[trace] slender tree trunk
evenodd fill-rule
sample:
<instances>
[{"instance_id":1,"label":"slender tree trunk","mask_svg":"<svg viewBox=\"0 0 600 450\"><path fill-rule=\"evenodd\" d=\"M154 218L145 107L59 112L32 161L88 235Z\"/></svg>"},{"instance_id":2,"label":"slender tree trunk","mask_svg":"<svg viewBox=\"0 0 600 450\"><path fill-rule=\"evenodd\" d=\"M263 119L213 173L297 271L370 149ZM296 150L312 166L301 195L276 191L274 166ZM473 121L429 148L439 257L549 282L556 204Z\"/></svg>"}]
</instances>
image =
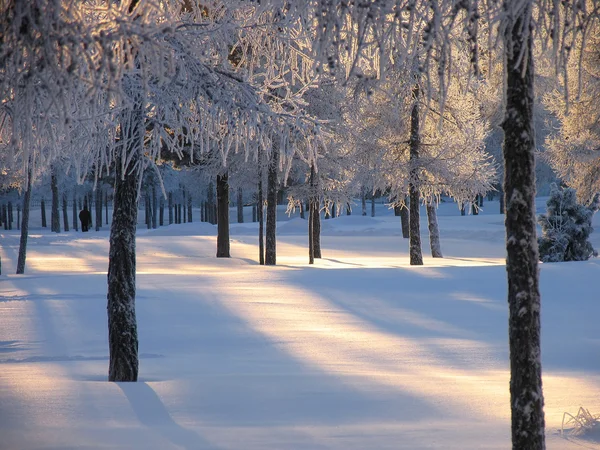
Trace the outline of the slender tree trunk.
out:
<instances>
[{"instance_id":1,"label":"slender tree trunk","mask_svg":"<svg viewBox=\"0 0 600 450\"><path fill-rule=\"evenodd\" d=\"M21 202L17 203L17 223L16 221L17 226L17 230L20 230L21 224Z\"/></svg>"},{"instance_id":2,"label":"slender tree trunk","mask_svg":"<svg viewBox=\"0 0 600 450\"><path fill-rule=\"evenodd\" d=\"M259 225L259 264L264 266L265 262L264 235L264 210L263 187L263 180L262 157L262 149L263 148L259 147L258 164L259 164L258 183L258 187L257 214L257 218Z\"/></svg>"},{"instance_id":3,"label":"slender tree trunk","mask_svg":"<svg viewBox=\"0 0 600 450\"><path fill-rule=\"evenodd\" d=\"M187 194L184 188L183 191L183 199L182 201L183 217L182 223L187 223Z\"/></svg>"},{"instance_id":4,"label":"slender tree trunk","mask_svg":"<svg viewBox=\"0 0 600 450\"><path fill-rule=\"evenodd\" d=\"M474 201L471 204L471 209L472 215L478 215L479 211L478 210L478 201L477 196Z\"/></svg>"},{"instance_id":5,"label":"slender tree trunk","mask_svg":"<svg viewBox=\"0 0 600 450\"><path fill-rule=\"evenodd\" d=\"M188 193L187 200L188 218L188 223L192 223L192 198L191 194Z\"/></svg>"},{"instance_id":6,"label":"slender tree trunk","mask_svg":"<svg viewBox=\"0 0 600 450\"><path fill-rule=\"evenodd\" d=\"M145 204L145 223L147 227L147 229L151 229L151 217L152 213L151 208L151 203L150 198L149 187L146 187Z\"/></svg>"},{"instance_id":7,"label":"slender tree trunk","mask_svg":"<svg viewBox=\"0 0 600 450\"><path fill-rule=\"evenodd\" d=\"M300 217L301 219L305 219L305 218L304 202L300 201L299 204L299 209Z\"/></svg>"},{"instance_id":8,"label":"slender tree trunk","mask_svg":"<svg viewBox=\"0 0 600 450\"><path fill-rule=\"evenodd\" d=\"M466 214L466 207L464 202L461 203L460 213L461 211L461 216L465 216Z\"/></svg>"},{"instance_id":9,"label":"slender tree trunk","mask_svg":"<svg viewBox=\"0 0 600 450\"><path fill-rule=\"evenodd\" d=\"M182 205L183 204L179 203L177 205L177 223L180 224L182 223Z\"/></svg>"},{"instance_id":10,"label":"slender tree trunk","mask_svg":"<svg viewBox=\"0 0 600 450\"><path fill-rule=\"evenodd\" d=\"M373 193L371 199L371 217L375 217L375 193Z\"/></svg>"},{"instance_id":11,"label":"slender tree trunk","mask_svg":"<svg viewBox=\"0 0 600 450\"><path fill-rule=\"evenodd\" d=\"M229 221L229 191L228 174L226 173L222 175L217 175L216 181L217 195L217 213L218 217L217 222L217 257L230 257Z\"/></svg>"},{"instance_id":12,"label":"slender tree trunk","mask_svg":"<svg viewBox=\"0 0 600 450\"><path fill-rule=\"evenodd\" d=\"M42 227L45 228L47 227L46 211L45 204L45 200L42 196L41 203L41 215Z\"/></svg>"},{"instance_id":13,"label":"slender tree trunk","mask_svg":"<svg viewBox=\"0 0 600 450\"><path fill-rule=\"evenodd\" d=\"M104 202L105 208L105 224L108 225L109 223L109 217L108 196L108 188L105 192Z\"/></svg>"},{"instance_id":14,"label":"slender tree trunk","mask_svg":"<svg viewBox=\"0 0 600 450\"><path fill-rule=\"evenodd\" d=\"M8 210L8 229L11 230L12 230L13 218L13 208L12 201L9 201L8 204L7 208Z\"/></svg>"},{"instance_id":15,"label":"slender tree trunk","mask_svg":"<svg viewBox=\"0 0 600 450\"><path fill-rule=\"evenodd\" d=\"M241 187L239 187L237 191L237 219L238 223L243 223L244 221L244 214L243 195L243 191Z\"/></svg>"},{"instance_id":16,"label":"slender tree trunk","mask_svg":"<svg viewBox=\"0 0 600 450\"><path fill-rule=\"evenodd\" d=\"M252 205L252 221L253 223L257 222L257 207L256 203Z\"/></svg>"},{"instance_id":17,"label":"slender tree trunk","mask_svg":"<svg viewBox=\"0 0 600 450\"><path fill-rule=\"evenodd\" d=\"M348 202L346 205L346 215L349 216L350 216L352 211L351 210L350 204Z\"/></svg>"},{"instance_id":18,"label":"slender tree trunk","mask_svg":"<svg viewBox=\"0 0 600 450\"><path fill-rule=\"evenodd\" d=\"M276 265L276 215L277 203L278 183L279 151L277 145L273 145L270 161L269 160L267 183L267 208L266 231L265 265Z\"/></svg>"},{"instance_id":19,"label":"slender tree trunk","mask_svg":"<svg viewBox=\"0 0 600 450\"><path fill-rule=\"evenodd\" d=\"M7 230L9 229L8 218L7 206L8 205L4 204L2 206L2 220L4 224L4 229Z\"/></svg>"},{"instance_id":20,"label":"slender tree trunk","mask_svg":"<svg viewBox=\"0 0 600 450\"><path fill-rule=\"evenodd\" d=\"M16 274L24 274L26 260L26 256L28 233L29 219L31 195L33 171L32 168L32 161L30 157L29 162L27 181L27 184L23 199L23 214L21 226L21 230L19 250Z\"/></svg>"},{"instance_id":21,"label":"slender tree trunk","mask_svg":"<svg viewBox=\"0 0 600 450\"><path fill-rule=\"evenodd\" d=\"M362 216L366 216L367 215L366 198L366 192L364 188L361 191L361 200L362 212Z\"/></svg>"},{"instance_id":22,"label":"slender tree trunk","mask_svg":"<svg viewBox=\"0 0 600 450\"><path fill-rule=\"evenodd\" d=\"M504 187L506 203L506 215L505 219L506 233L509 318L509 337L511 372L510 386L512 421L512 441L513 449L541 450L545 448L545 425L543 403L540 334L540 312L541 302L539 288L538 248L536 233L535 206L535 168L534 153L535 149L533 121L534 97L534 79L532 31L532 4L528 3L509 25L504 35L504 47L506 51L506 111L502 127L504 131L504 162L505 166ZM504 0L509 11L514 0Z\"/></svg>"},{"instance_id":23,"label":"slender tree trunk","mask_svg":"<svg viewBox=\"0 0 600 450\"><path fill-rule=\"evenodd\" d=\"M159 206L159 225L160 227L164 226L164 212L165 206L164 197L161 193L160 197Z\"/></svg>"},{"instance_id":24,"label":"slender tree trunk","mask_svg":"<svg viewBox=\"0 0 600 450\"><path fill-rule=\"evenodd\" d=\"M75 231L79 231L78 225L79 221L78 220L77 199L77 195L75 187L73 194L72 218L72 226Z\"/></svg>"},{"instance_id":25,"label":"slender tree trunk","mask_svg":"<svg viewBox=\"0 0 600 450\"><path fill-rule=\"evenodd\" d=\"M484 196L483 194L479 194L479 207L483 207L484 205Z\"/></svg>"},{"instance_id":26,"label":"slender tree trunk","mask_svg":"<svg viewBox=\"0 0 600 450\"><path fill-rule=\"evenodd\" d=\"M410 265L423 265L420 232L419 190L418 187L418 165L420 146L420 135L419 114L418 101L420 94L420 88L416 84L413 91L414 99L414 104L411 112L410 135L410 161L411 165L410 174L409 192L410 202L409 210L410 244Z\"/></svg>"},{"instance_id":27,"label":"slender tree trunk","mask_svg":"<svg viewBox=\"0 0 600 450\"><path fill-rule=\"evenodd\" d=\"M62 201L63 209L62 207L63 217L64 231L67 232L69 231L68 209L68 203L67 196L66 192L63 192Z\"/></svg>"},{"instance_id":28,"label":"slender tree trunk","mask_svg":"<svg viewBox=\"0 0 600 450\"><path fill-rule=\"evenodd\" d=\"M138 170L131 171L127 169L134 167L142 156L143 148L143 122L141 109L136 109L125 115L121 126L128 138L128 153L132 156L128 166L123 172L121 157L118 153L115 163L115 183L113 219L111 224L109 257L107 306L109 334L109 381L137 381L139 368L137 325L135 309L136 283L136 230L138 209L137 200L138 181L141 175Z\"/></svg>"},{"instance_id":29,"label":"slender tree trunk","mask_svg":"<svg viewBox=\"0 0 600 450\"><path fill-rule=\"evenodd\" d=\"M102 189L99 185L96 187L95 210L95 231L100 231L102 224L102 208L103 194Z\"/></svg>"},{"instance_id":30,"label":"slender tree trunk","mask_svg":"<svg viewBox=\"0 0 600 450\"><path fill-rule=\"evenodd\" d=\"M505 199L504 190L502 190L499 194L499 213L501 214L505 214L506 210L505 209Z\"/></svg>"},{"instance_id":31,"label":"slender tree trunk","mask_svg":"<svg viewBox=\"0 0 600 450\"><path fill-rule=\"evenodd\" d=\"M314 203L314 199L315 195L314 188L314 179L315 173L314 164L311 164L310 183L309 208L308 234L309 242L309 264L314 264L314 210L315 212Z\"/></svg>"},{"instance_id":32,"label":"slender tree trunk","mask_svg":"<svg viewBox=\"0 0 600 450\"><path fill-rule=\"evenodd\" d=\"M168 211L169 225L172 224L173 224L173 196L172 192L169 192L168 195Z\"/></svg>"},{"instance_id":33,"label":"slender tree trunk","mask_svg":"<svg viewBox=\"0 0 600 450\"><path fill-rule=\"evenodd\" d=\"M158 201L156 189L156 182L153 182L152 187L152 228L155 229L158 227Z\"/></svg>"},{"instance_id":34,"label":"slender tree trunk","mask_svg":"<svg viewBox=\"0 0 600 450\"><path fill-rule=\"evenodd\" d=\"M51 231L53 232L60 233L61 229L60 225L59 204L58 181L55 168L53 165L51 168L51 190L52 194L51 209Z\"/></svg>"},{"instance_id":35,"label":"slender tree trunk","mask_svg":"<svg viewBox=\"0 0 600 450\"><path fill-rule=\"evenodd\" d=\"M313 238L314 258L320 259L322 256L321 252L320 237L321 226L320 209L320 200L318 195L315 195L314 200L312 203L313 210L311 213L311 217L313 217Z\"/></svg>"},{"instance_id":36,"label":"slender tree trunk","mask_svg":"<svg viewBox=\"0 0 600 450\"><path fill-rule=\"evenodd\" d=\"M437 258L441 258L443 257L441 249L439 228L437 218L437 210L436 205L427 203L426 208L430 241L430 245L432 257Z\"/></svg>"}]
</instances>

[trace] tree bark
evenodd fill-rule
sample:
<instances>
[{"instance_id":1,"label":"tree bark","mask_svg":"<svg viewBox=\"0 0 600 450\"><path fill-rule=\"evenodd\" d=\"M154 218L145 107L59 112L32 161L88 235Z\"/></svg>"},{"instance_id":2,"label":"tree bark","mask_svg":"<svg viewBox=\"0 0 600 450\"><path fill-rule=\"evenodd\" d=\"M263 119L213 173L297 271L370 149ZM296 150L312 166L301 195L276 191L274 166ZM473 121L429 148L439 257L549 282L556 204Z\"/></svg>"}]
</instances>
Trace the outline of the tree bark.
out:
<instances>
[{"instance_id":1,"label":"tree bark","mask_svg":"<svg viewBox=\"0 0 600 450\"><path fill-rule=\"evenodd\" d=\"M95 210L95 231L100 231L102 224L102 208L103 194L102 189L100 185L96 187Z\"/></svg>"},{"instance_id":2,"label":"tree bark","mask_svg":"<svg viewBox=\"0 0 600 450\"><path fill-rule=\"evenodd\" d=\"M408 199L409 198L405 198L405 202L402 206L400 210L400 214L401 224L402 235L404 239L409 239L410 235L409 218L409 210L406 204Z\"/></svg>"},{"instance_id":3,"label":"tree bark","mask_svg":"<svg viewBox=\"0 0 600 450\"><path fill-rule=\"evenodd\" d=\"M161 193L159 203L159 225L160 227L164 226L164 212L165 206L164 197Z\"/></svg>"},{"instance_id":4,"label":"tree bark","mask_svg":"<svg viewBox=\"0 0 600 450\"><path fill-rule=\"evenodd\" d=\"M45 200L42 196L41 203L41 215L42 227L45 228L47 227L46 211L45 204Z\"/></svg>"},{"instance_id":5,"label":"tree bark","mask_svg":"<svg viewBox=\"0 0 600 450\"><path fill-rule=\"evenodd\" d=\"M528 3L515 16L510 18L504 37L506 81L506 110L502 127L504 131L504 186L506 210L505 224L506 232L509 321L509 337L511 376L510 380L512 440L513 449L545 449L545 442L540 337L540 312L541 302L539 288L538 247L536 233L535 202L535 152L533 112L534 106L534 79L532 31L532 5ZM512 0L505 0L505 7L510 11L517 8Z\"/></svg>"},{"instance_id":6,"label":"tree bark","mask_svg":"<svg viewBox=\"0 0 600 450\"><path fill-rule=\"evenodd\" d=\"M21 230L19 250L16 274L24 274L25 267L28 233L29 219L32 183L33 172L31 159L30 158L27 177L27 184L23 199L23 214L21 226Z\"/></svg>"},{"instance_id":7,"label":"tree bark","mask_svg":"<svg viewBox=\"0 0 600 450\"><path fill-rule=\"evenodd\" d=\"M136 251L137 199L138 180L141 175L135 166L142 157L143 147L143 121L141 109L135 109L125 114L121 126L122 132L127 137L126 142L131 159L127 167L123 168L120 151L115 161L115 184L113 217L110 233L107 306L109 335L109 381L137 381L139 364L138 357L138 340L135 307L136 285Z\"/></svg>"},{"instance_id":8,"label":"tree bark","mask_svg":"<svg viewBox=\"0 0 600 450\"><path fill-rule=\"evenodd\" d=\"M264 210L263 187L263 180L262 157L262 149L263 148L259 147L258 152L258 163L259 167L258 178L258 187L257 214L257 218L259 226L259 265L265 265L264 232Z\"/></svg>"},{"instance_id":9,"label":"tree bark","mask_svg":"<svg viewBox=\"0 0 600 450\"><path fill-rule=\"evenodd\" d=\"M63 192L62 201L63 209L62 207L63 217L64 231L67 232L69 231L68 209L68 203L67 196L66 192Z\"/></svg>"},{"instance_id":10,"label":"tree bark","mask_svg":"<svg viewBox=\"0 0 600 450\"><path fill-rule=\"evenodd\" d=\"M104 202L105 208L105 224L108 225L109 223L109 218L108 199L108 188L105 192Z\"/></svg>"},{"instance_id":11,"label":"tree bark","mask_svg":"<svg viewBox=\"0 0 600 450\"><path fill-rule=\"evenodd\" d=\"M8 204L7 208L8 222L8 229L11 230L12 230L13 218L13 206L12 201L9 201Z\"/></svg>"},{"instance_id":12,"label":"tree bark","mask_svg":"<svg viewBox=\"0 0 600 450\"><path fill-rule=\"evenodd\" d=\"M192 198L191 194L188 193L187 200L188 218L188 223L191 223L192 221Z\"/></svg>"},{"instance_id":13,"label":"tree bark","mask_svg":"<svg viewBox=\"0 0 600 450\"><path fill-rule=\"evenodd\" d=\"M443 258L441 249L439 228L437 218L437 210L436 205L427 203L426 210L427 214L431 253L433 258Z\"/></svg>"},{"instance_id":14,"label":"tree bark","mask_svg":"<svg viewBox=\"0 0 600 450\"><path fill-rule=\"evenodd\" d=\"M320 197L316 193L312 203L311 220L313 220L313 241L314 257L319 259L322 257L320 241L321 222L320 213Z\"/></svg>"},{"instance_id":15,"label":"tree bark","mask_svg":"<svg viewBox=\"0 0 600 450\"><path fill-rule=\"evenodd\" d=\"M152 228L155 229L158 227L158 201L156 189L156 182L153 182L152 187L152 220Z\"/></svg>"},{"instance_id":16,"label":"tree bark","mask_svg":"<svg viewBox=\"0 0 600 450\"><path fill-rule=\"evenodd\" d=\"M273 145L268 167L267 186L267 208L266 231L265 265L276 265L276 219L277 199L278 183L279 151L277 145Z\"/></svg>"},{"instance_id":17,"label":"tree bark","mask_svg":"<svg viewBox=\"0 0 600 450\"><path fill-rule=\"evenodd\" d=\"M58 181L55 167L51 165L51 190L52 194L51 209L51 231L53 232L60 233L61 229L60 225L59 204Z\"/></svg>"},{"instance_id":18,"label":"tree bark","mask_svg":"<svg viewBox=\"0 0 600 450\"><path fill-rule=\"evenodd\" d=\"M244 221L244 213L243 196L243 192L241 187L239 187L237 191L237 222L239 223L243 223Z\"/></svg>"},{"instance_id":19,"label":"tree bark","mask_svg":"<svg viewBox=\"0 0 600 450\"><path fill-rule=\"evenodd\" d=\"M226 173L222 175L217 175L216 181L217 197L217 252L216 257L230 257L229 221L229 191L228 174Z\"/></svg>"},{"instance_id":20,"label":"tree bark","mask_svg":"<svg viewBox=\"0 0 600 450\"><path fill-rule=\"evenodd\" d=\"M410 241L409 245L410 259L410 265L423 265L420 232L419 190L418 187L418 165L420 146L420 133L418 99L420 95L420 88L416 84L413 92L414 98L414 102L411 113L410 134L410 158L411 167L410 171L409 196L409 217Z\"/></svg>"},{"instance_id":21,"label":"tree bark","mask_svg":"<svg viewBox=\"0 0 600 450\"><path fill-rule=\"evenodd\" d=\"M371 199L371 217L375 217L375 193L373 193Z\"/></svg>"},{"instance_id":22,"label":"tree bark","mask_svg":"<svg viewBox=\"0 0 600 450\"><path fill-rule=\"evenodd\" d=\"M314 203L315 203L314 199L315 195L314 188L314 179L315 173L314 164L311 164L310 183L309 208L308 234L309 244L309 264L314 264L314 225Z\"/></svg>"},{"instance_id":23,"label":"tree bark","mask_svg":"<svg viewBox=\"0 0 600 450\"><path fill-rule=\"evenodd\" d=\"M169 192L168 195L168 214L169 224L173 224L173 196L172 192Z\"/></svg>"},{"instance_id":24,"label":"tree bark","mask_svg":"<svg viewBox=\"0 0 600 450\"><path fill-rule=\"evenodd\" d=\"M187 190L183 189L183 198L181 206L182 204L183 213L182 217L183 219L181 221L181 215L180 218L180 223L187 223L187 196L186 191Z\"/></svg>"},{"instance_id":25,"label":"tree bark","mask_svg":"<svg viewBox=\"0 0 600 450\"><path fill-rule=\"evenodd\" d=\"M75 231L78 231L78 223L79 223L78 219L77 202L77 198L76 189L75 187L73 194L72 218L72 226Z\"/></svg>"},{"instance_id":26,"label":"tree bark","mask_svg":"<svg viewBox=\"0 0 600 450\"><path fill-rule=\"evenodd\" d=\"M362 212L362 216L366 216L367 215L366 198L366 192L364 187L361 191L361 200Z\"/></svg>"}]
</instances>

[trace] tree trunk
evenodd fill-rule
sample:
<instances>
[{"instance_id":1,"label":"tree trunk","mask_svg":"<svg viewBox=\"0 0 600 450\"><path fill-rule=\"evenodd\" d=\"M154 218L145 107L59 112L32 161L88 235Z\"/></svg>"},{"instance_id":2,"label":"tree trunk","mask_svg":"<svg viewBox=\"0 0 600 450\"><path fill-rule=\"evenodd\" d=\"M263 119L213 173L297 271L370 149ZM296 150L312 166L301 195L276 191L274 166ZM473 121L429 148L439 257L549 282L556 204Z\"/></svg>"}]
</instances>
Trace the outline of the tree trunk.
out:
<instances>
[{"instance_id":1,"label":"tree trunk","mask_svg":"<svg viewBox=\"0 0 600 450\"><path fill-rule=\"evenodd\" d=\"M321 252L320 239L321 224L320 211L320 200L318 195L315 195L314 201L312 202L313 208L311 215L313 222L313 238L314 258L321 258L322 256Z\"/></svg>"},{"instance_id":2,"label":"tree trunk","mask_svg":"<svg viewBox=\"0 0 600 450\"><path fill-rule=\"evenodd\" d=\"M192 223L192 196L188 193L187 201L188 217L188 223Z\"/></svg>"},{"instance_id":3,"label":"tree trunk","mask_svg":"<svg viewBox=\"0 0 600 450\"><path fill-rule=\"evenodd\" d=\"M349 203L347 203L346 206L346 215L349 216L351 215L351 208Z\"/></svg>"},{"instance_id":4,"label":"tree trunk","mask_svg":"<svg viewBox=\"0 0 600 450\"><path fill-rule=\"evenodd\" d=\"M256 203L252 205L252 221L253 223L257 222L257 207Z\"/></svg>"},{"instance_id":5,"label":"tree trunk","mask_svg":"<svg viewBox=\"0 0 600 450\"><path fill-rule=\"evenodd\" d=\"M51 209L51 231L53 232L60 233L61 229L60 225L59 204L58 182L55 168L53 165L51 168L51 190L52 194Z\"/></svg>"},{"instance_id":6,"label":"tree trunk","mask_svg":"<svg viewBox=\"0 0 600 450\"><path fill-rule=\"evenodd\" d=\"M33 172L31 156L30 156L27 178L27 184L23 199L23 214L21 226L21 230L19 250L16 274L24 274L25 267L28 233L29 219Z\"/></svg>"},{"instance_id":7,"label":"tree trunk","mask_svg":"<svg viewBox=\"0 0 600 450\"><path fill-rule=\"evenodd\" d=\"M477 196L474 201L471 204L471 211L472 215L478 215L479 211L478 210L478 203Z\"/></svg>"},{"instance_id":8,"label":"tree trunk","mask_svg":"<svg viewBox=\"0 0 600 450\"><path fill-rule=\"evenodd\" d=\"M265 265L276 265L276 215L277 203L278 183L279 151L277 145L273 145L271 156L268 167L267 192L267 208L266 231Z\"/></svg>"},{"instance_id":9,"label":"tree trunk","mask_svg":"<svg viewBox=\"0 0 600 450\"><path fill-rule=\"evenodd\" d=\"M366 216L367 215L366 198L366 193L364 187L361 191L361 200L362 212L362 216Z\"/></svg>"},{"instance_id":10,"label":"tree trunk","mask_svg":"<svg viewBox=\"0 0 600 450\"><path fill-rule=\"evenodd\" d=\"M441 258L443 257L441 249L439 228L437 218L437 210L436 205L427 203L426 208L427 213L431 252L433 258Z\"/></svg>"},{"instance_id":11,"label":"tree trunk","mask_svg":"<svg viewBox=\"0 0 600 450\"><path fill-rule=\"evenodd\" d=\"M164 210L165 206L164 197L161 193L160 197L159 206L159 225L160 227L164 226Z\"/></svg>"},{"instance_id":12,"label":"tree trunk","mask_svg":"<svg viewBox=\"0 0 600 450\"><path fill-rule=\"evenodd\" d=\"M527 4L517 16L512 18L504 35L504 46L506 53L506 110L502 127L504 131L504 162L505 166L504 185L506 204L506 215L505 219L506 233L509 318L509 338L511 373L510 385L512 422L512 449L545 449L545 444L540 339L540 310L541 302L539 289L538 248L536 233L535 201L535 167L534 154L535 150L533 117L534 101L534 74L532 44L532 4ZM509 11L514 0L504 0Z\"/></svg>"},{"instance_id":13,"label":"tree trunk","mask_svg":"<svg viewBox=\"0 0 600 450\"><path fill-rule=\"evenodd\" d=\"M96 187L95 210L95 231L100 231L102 224L102 208L103 194L102 189L99 185Z\"/></svg>"},{"instance_id":14,"label":"tree trunk","mask_svg":"<svg viewBox=\"0 0 600 450\"><path fill-rule=\"evenodd\" d=\"M300 217L301 219L305 219L304 201L300 201L299 204L299 211Z\"/></svg>"},{"instance_id":15,"label":"tree trunk","mask_svg":"<svg viewBox=\"0 0 600 450\"><path fill-rule=\"evenodd\" d=\"M483 207L484 203L484 196L483 194L479 194L479 207Z\"/></svg>"},{"instance_id":16,"label":"tree trunk","mask_svg":"<svg viewBox=\"0 0 600 450\"><path fill-rule=\"evenodd\" d=\"M183 189L183 198L181 206L182 206L183 211L183 215L181 216L180 217L180 223L187 223L187 195L185 189ZM181 220L182 217L182 222Z\"/></svg>"},{"instance_id":17,"label":"tree trunk","mask_svg":"<svg viewBox=\"0 0 600 450\"><path fill-rule=\"evenodd\" d=\"M156 189L156 182L153 182L152 187L152 228L155 229L158 227L158 201Z\"/></svg>"},{"instance_id":18,"label":"tree trunk","mask_svg":"<svg viewBox=\"0 0 600 450\"><path fill-rule=\"evenodd\" d=\"M499 194L499 213L501 214L505 214L506 210L505 209L505 200L504 191L502 190Z\"/></svg>"},{"instance_id":19,"label":"tree trunk","mask_svg":"<svg viewBox=\"0 0 600 450\"><path fill-rule=\"evenodd\" d=\"M410 159L411 167L410 171L409 196L409 204L410 252L410 265L423 265L420 232L420 220L418 179L419 175L418 170L418 165L420 146L420 134L418 101L420 94L420 89L417 84L413 90L414 100L414 104L411 112L410 135Z\"/></svg>"},{"instance_id":20,"label":"tree trunk","mask_svg":"<svg viewBox=\"0 0 600 450\"><path fill-rule=\"evenodd\" d=\"M217 257L230 257L229 221L229 193L228 174L226 173L222 175L217 175L216 181L217 197L217 222L218 226L217 231Z\"/></svg>"},{"instance_id":21,"label":"tree trunk","mask_svg":"<svg viewBox=\"0 0 600 450\"><path fill-rule=\"evenodd\" d=\"M77 199L76 189L75 187L73 194L72 218L72 226L75 231L79 231L78 226L79 221L78 220Z\"/></svg>"},{"instance_id":22,"label":"tree trunk","mask_svg":"<svg viewBox=\"0 0 600 450\"><path fill-rule=\"evenodd\" d=\"M371 217L375 217L375 193L373 193L371 199Z\"/></svg>"},{"instance_id":23,"label":"tree trunk","mask_svg":"<svg viewBox=\"0 0 600 450\"><path fill-rule=\"evenodd\" d=\"M169 192L168 195L168 212L169 224L173 224L173 196L172 192Z\"/></svg>"},{"instance_id":24,"label":"tree trunk","mask_svg":"<svg viewBox=\"0 0 600 450\"><path fill-rule=\"evenodd\" d=\"M63 217L64 231L67 232L69 231L68 209L68 203L67 196L66 192L64 192L62 197L62 201L63 209L62 207Z\"/></svg>"},{"instance_id":25,"label":"tree trunk","mask_svg":"<svg viewBox=\"0 0 600 450\"><path fill-rule=\"evenodd\" d=\"M109 334L109 381L137 381L139 364L137 326L135 308L136 284L136 230L138 209L137 204L137 191L140 174L136 167L132 172L127 169L136 166L143 153L143 122L141 109L136 109L125 115L121 128L128 136L128 152L131 158L128 167L123 168L120 152L117 152L115 163L115 183L113 219L111 224L108 275L108 303L107 307Z\"/></svg>"},{"instance_id":26,"label":"tree trunk","mask_svg":"<svg viewBox=\"0 0 600 450\"><path fill-rule=\"evenodd\" d=\"M315 203L314 180L315 173L314 164L311 164L310 185L309 208L308 234L309 242L309 264L314 264L314 210L315 212L314 203Z\"/></svg>"},{"instance_id":27,"label":"tree trunk","mask_svg":"<svg viewBox=\"0 0 600 450\"><path fill-rule=\"evenodd\" d=\"M12 201L9 201L8 204L7 208L8 212L8 229L11 230L12 230L13 217L13 208Z\"/></svg>"},{"instance_id":28,"label":"tree trunk","mask_svg":"<svg viewBox=\"0 0 600 450\"><path fill-rule=\"evenodd\" d=\"M404 239L409 239L410 235L409 224L409 212L408 208L406 204L408 199L406 198L405 197L405 202L403 206L401 207L400 214L401 223L402 235Z\"/></svg>"},{"instance_id":29,"label":"tree trunk","mask_svg":"<svg viewBox=\"0 0 600 450\"><path fill-rule=\"evenodd\" d=\"M145 223L148 229L152 228L151 227L151 212L152 214L151 207L149 189L150 188L146 187L146 193L144 202L145 204Z\"/></svg>"},{"instance_id":30,"label":"tree trunk","mask_svg":"<svg viewBox=\"0 0 600 450\"><path fill-rule=\"evenodd\" d=\"M105 206L105 224L108 225L109 223L109 218L108 199L108 188L105 192L104 204Z\"/></svg>"},{"instance_id":31,"label":"tree trunk","mask_svg":"<svg viewBox=\"0 0 600 450\"><path fill-rule=\"evenodd\" d=\"M238 223L243 223L244 221L244 213L243 196L243 192L241 187L239 187L237 193L237 219Z\"/></svg>"},{"instance_id":32,"label":"tree trunk","mask_svg":"<svg viewBox=\"0 0 600 450\"><path fill-rule=\"evenodd\" d=\"M17 226L17 230L20 230L21 222L21 204L19 203L17 203L17 220L16 222Z\"/></svg>"},{"instance_id":33,"label":"tree trunk","mask_svg":"<svg viewBox=\"0 0 600 450\"><path fill-rule=\"evenodd\" d=\"M259 147L258 162L259 167L258 180L258 187L257 214L257 218L259 226L259 264L264 266L265 262L264 235L264 210L263 187L262 153L262 149L263 148Z\"/></svg>"},{"instance_id":34,"label":"tree trunk","mask_svg":"<svg viewBox=\"0 0 600 450\"><path fill-rule=\"evenodd\" d=\"M45 200L43 197L41 200L41 215L42 227L45 228L47 227L46 211L45 204Z\"/></svg>"}]
</instances>

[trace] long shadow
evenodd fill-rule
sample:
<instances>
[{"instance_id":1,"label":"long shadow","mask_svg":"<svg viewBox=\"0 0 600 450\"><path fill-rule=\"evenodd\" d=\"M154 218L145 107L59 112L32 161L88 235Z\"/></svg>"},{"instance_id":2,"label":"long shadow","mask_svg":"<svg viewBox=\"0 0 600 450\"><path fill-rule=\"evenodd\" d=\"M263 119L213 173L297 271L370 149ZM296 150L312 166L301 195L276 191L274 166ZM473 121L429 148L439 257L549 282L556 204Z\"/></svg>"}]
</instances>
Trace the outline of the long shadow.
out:
<instances>
[{"instance_id":1,"label":"long shadow","mask_svg":"<svg viewBox=\"0 0 600 450\"><path fill-rule=\"evenodd\" d=\"M139 382L135 383L116 383L125 395L138 419L143 425L151 430L159 433L173 444L188 450L210 449L215 450L220 449L214 443L210 443L195 432L179 425L173 418L155 391L146 382Z\"/></svg>"}]
</instances>

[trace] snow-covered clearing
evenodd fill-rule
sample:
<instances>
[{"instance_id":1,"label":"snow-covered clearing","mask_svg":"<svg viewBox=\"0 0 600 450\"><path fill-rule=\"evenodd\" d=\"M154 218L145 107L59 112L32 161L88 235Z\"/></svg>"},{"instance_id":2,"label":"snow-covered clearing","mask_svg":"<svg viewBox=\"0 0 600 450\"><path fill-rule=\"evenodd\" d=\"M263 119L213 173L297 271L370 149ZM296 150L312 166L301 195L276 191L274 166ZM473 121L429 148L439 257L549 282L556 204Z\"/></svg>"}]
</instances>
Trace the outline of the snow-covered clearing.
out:
<instances>
[{"instance_id":1,"label":"snow-covered clearing","mask_svg":"<svg viewBox=\"0 0 600 450\"><path fill-rule=\"evenodd\" d=\"M503 219L495 202L488 202L482 215L461 217L455 205L441 204L439 218L444 259L425 258L425 267L408 266L408 241L401 238L399 219L380 204L375 218L352 215L323 221L323 259L309 267L305 221L295 218L278 223L278 267L262 267L257 264L256 223L231 224L232 259L216 259L216 227L198 222L149 230L139 228L137 309L140 340L140 382L131 384L106 383L108 360L106 312L107 226L101 232L53 234L39 226L39 212L33 212L26 275L14 275L19 231L1 231L2 273L0 280L0 449L239 449L243 450L294 449L326 450L369 449L509 449L510 429L507 317ZM600 448L599 441L560 437L559 432L564 411L575 414L580 406L600 414L600 333L597 325L600 309L595 281L600 275L600 262L543 264L541 269L543 374L548 449ZM423 210L423 254L429 254ZM595 248L600 248L599 231L593 235Z\"/></svg>"}]
</instances>

